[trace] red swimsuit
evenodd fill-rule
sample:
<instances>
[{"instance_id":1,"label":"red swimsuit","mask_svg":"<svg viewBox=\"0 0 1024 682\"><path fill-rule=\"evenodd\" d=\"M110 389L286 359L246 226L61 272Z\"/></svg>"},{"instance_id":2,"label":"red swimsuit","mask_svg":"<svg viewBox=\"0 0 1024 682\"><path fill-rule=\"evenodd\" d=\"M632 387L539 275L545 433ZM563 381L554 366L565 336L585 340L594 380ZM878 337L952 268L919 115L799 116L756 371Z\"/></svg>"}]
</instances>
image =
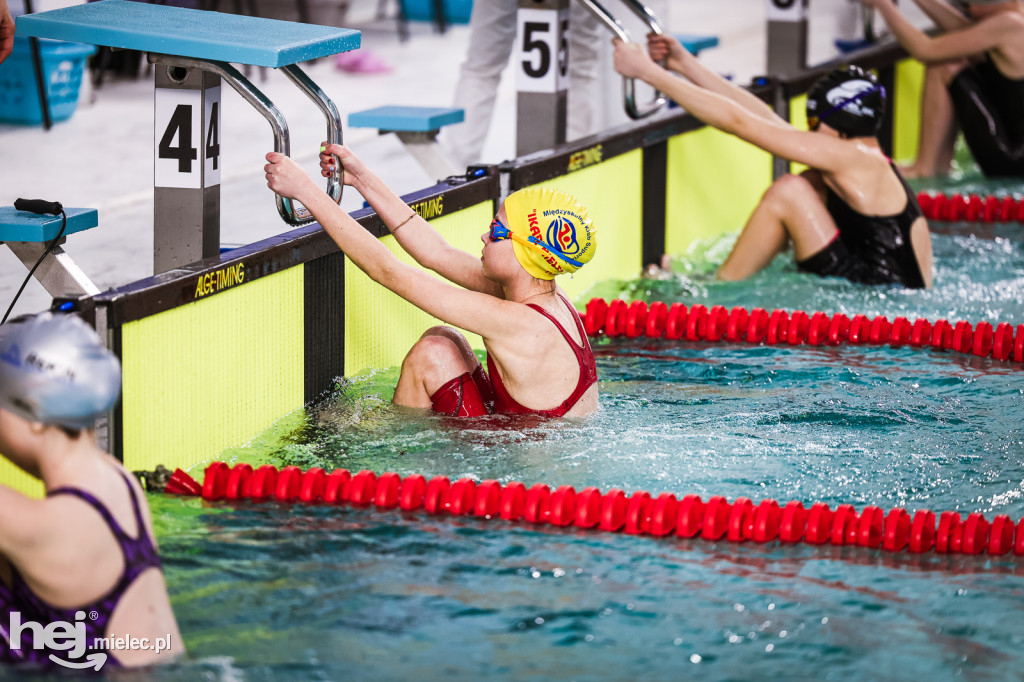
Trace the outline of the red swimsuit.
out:
<instances>
[{"instance_id":1,"label":"red swimsuit","mask_svg":"<svg viewBox=\"0 0 1024 682\"><path fill-rule=\"evenodd\" d=\"M531 409L520 404L508 393L490 356L488 356L488 374L479 366L472 375L468 372L447 382L431 396L433 411L454 416L481 416L489 414L526 414L551 418L564 416L591 386L597 382L597 374L595 360L583 326L574 308L563 296L559 296L571 313L583 345L578 345L557 320L536 304L525 304L550 320L560 332L575 354L579 367L579 379L575 388L567 399L554 408L542 410Z\"/></svg>"}]
</instances>

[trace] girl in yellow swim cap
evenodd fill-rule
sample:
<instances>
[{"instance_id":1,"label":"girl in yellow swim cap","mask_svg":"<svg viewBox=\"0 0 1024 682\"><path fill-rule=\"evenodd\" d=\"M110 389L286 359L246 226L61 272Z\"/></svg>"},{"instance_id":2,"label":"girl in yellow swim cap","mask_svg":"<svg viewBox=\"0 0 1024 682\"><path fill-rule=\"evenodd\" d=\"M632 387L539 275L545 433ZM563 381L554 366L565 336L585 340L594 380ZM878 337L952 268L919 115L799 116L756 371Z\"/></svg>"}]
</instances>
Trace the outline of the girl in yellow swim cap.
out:
<instances>
[{"instance_id":1,"label":"girl in yellow swim cap","mask_svg":"<svg viewBox=\"0 0 1024 682\"><path fill-rule=\"evenodd\" d=\"M405 356L393 403L458 416L479 416L487 414L531 414L545 417L582 416L598 410L597 368L580 317L554 280L557 275L574 272L592 259L596 251L596 229L585 206L569 193L552 189L528 188L510 194L481 238L483 246L480 258L452 246L343 145L325 145L321 150L321 168L325 175L333 171L334 155L342 162L344 183L355 187L383 220L398 243L422 266L439 277L399 261L386 247L342 210L290 158L275 152L267 154L266 177L269 187L280 195L302 202L350 259L371 278L419 308L451 325L429 328ZM485 372L462 333L455 326L481 335L486 349L488 368Z\"/></svg>"}]
</instances>

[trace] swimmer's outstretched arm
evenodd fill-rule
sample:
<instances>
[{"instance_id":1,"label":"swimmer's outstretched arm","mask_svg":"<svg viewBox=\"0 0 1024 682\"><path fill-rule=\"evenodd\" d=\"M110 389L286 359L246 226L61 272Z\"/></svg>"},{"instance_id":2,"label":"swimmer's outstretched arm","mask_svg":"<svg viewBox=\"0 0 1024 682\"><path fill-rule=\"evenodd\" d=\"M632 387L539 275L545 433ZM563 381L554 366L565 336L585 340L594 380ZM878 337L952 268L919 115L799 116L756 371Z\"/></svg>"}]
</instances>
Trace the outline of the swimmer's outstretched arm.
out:
<instances>
[{"instance_id":1,"label":"swimmer's outstretched arm","mask_svg":"<svg viewBox=\"0 0 1024 682\"><path fill-rule=\"evenodd\" d=\"M769 105L753 94L735 84L703 65L698 58L685 49L674 36L651 33L648 37L648 51L653 61L666 60L666 68L685 77L694 84L728 98L752 112L767 119L783 121Z\"/></svg>"},{"instance_id":2,"label":"swimmer's outstretched arm","mask_svg":"<svg viewBox=\"0 0 1024 682\"><path fill-rule=\"evenodd\" d=\"M377 239L339 207L308 174L288 157L276 152L266 154L265 172L268 186L279 195L301 201L347 256L372 279L422 310L449 324L481 335L486 339L505 339L517 336L528 323L524 324L525 315L536 315L530 308L488 294L450 285L414 266L401 262ZM373 194L380 189L372 187L367 189L386 212L385 217L389 224L409 216L396 203ZM360 164L354 156L341 153L342 164L349 163L345 181L350 183L349 173L360 174ZM330 147L333 152L346 152L344 148Z\"/></svg>"},{"instance_id":3,"label":"swimmer's outstretched arm","mask_svg":"<svg viewBox=\"0 0 1024 682\"><path fill-rule=\"evenodd\" d=\"M971 23L963 13L944 0L914 0L915 4L931 19L940 30L945 31L958 30L965 27Z\"/></svg>"},{"instance_id":4,"label":"swimmer's outstretched arm","mask_svg":"<svg viewBox=\"0 0 1024 682\"><path fill-rule=\"evenodd\" d=\"M860 0L866 5L874 7L880 12L896 38L912 57L922 62L931 63L977 55L996 48L1005 43L1019 39L1019 19L1012 14L1002 13L993 15L958 30L931 37L916 27L902 15L892 0Z\"/></svg>"},{"instance_id":5,"label":"swimmer's outstretched arm","mask_svg":"<svg viewBox=\"0 0 1024 682\"><path fill-rule=\"evenodd\" d=\"M435 272L446 279L465 288L502 298L504 294L500 287L483 276L479 257L452 246L425 220L419 216L350 150L342 145L329 145L320 155L321 172L326 177L333 169L335 154L339 157L345 170L343 182L357 190L386 224L398 243L422 266Z\"/></svg>"},{"instance_id":6,"label":"swimmer's outstretched arm","mask_svg":"<svg viewBox=\"0 0 1024 682\"><path fill-rule=\"evenodd\" d=\"M849 166L852 157L845 141L810 132L798 130L778 117L768 118L758 115L729 98L679 78L652 61L640 44L627 44L615 38L614 64L617 71L627 77L639 78L666 94L703 122L747 141L775 155L825 171L838 171Z\"/></svg>"}]
</instances>

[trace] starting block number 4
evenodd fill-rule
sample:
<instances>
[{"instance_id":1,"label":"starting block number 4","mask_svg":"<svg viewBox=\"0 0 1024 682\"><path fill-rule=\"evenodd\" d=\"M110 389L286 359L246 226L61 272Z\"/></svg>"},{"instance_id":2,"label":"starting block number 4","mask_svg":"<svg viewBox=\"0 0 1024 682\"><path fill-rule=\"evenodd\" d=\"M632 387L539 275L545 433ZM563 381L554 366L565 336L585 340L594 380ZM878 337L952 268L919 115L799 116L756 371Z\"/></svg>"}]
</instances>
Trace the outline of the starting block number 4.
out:
<instances>
[{"instance_id":1,"label":"starting block number 4","mask_svg":"<svg viewBox=\"0 0 1024 682\"><path fill-rule=\"evenodd\" d=\"M211 187L220 184L220 110L220 86L203 91L156 88L155 93L154 130L155 154L155 187L194 188Z\"/></svg>"},{"instance_id":2,"label":"starting block number 4","mask_svg":"<svg viewBox=\"0 0 1024 682\"><path fill-rule=\"evenodd\" d=\"M569 25L569 10L520 9L517 13L517 39L516 61L518 68L517 88L521 92L533 92L554 93L567 89Z\"/></svg>"}]
</instances>

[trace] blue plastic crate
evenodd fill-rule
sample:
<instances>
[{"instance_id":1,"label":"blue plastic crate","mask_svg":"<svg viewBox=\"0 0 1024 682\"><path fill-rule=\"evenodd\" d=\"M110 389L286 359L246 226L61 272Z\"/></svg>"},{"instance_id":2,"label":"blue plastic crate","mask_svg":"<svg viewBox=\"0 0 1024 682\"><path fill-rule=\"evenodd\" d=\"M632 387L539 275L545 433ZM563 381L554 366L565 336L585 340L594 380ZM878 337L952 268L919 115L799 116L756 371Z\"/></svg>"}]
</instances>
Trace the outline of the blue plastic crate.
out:
<instances>
[{"instance_id":1,"label":"blue plastic crate","mask_svg":"<svg viewBox=\"0 0 1024 682\"><path fill-rule=\"evenodd\" d=\"M76 109L87 58L96 52L96 46L40 39L39 44L41 60L46 81L51 120L55 122L68 119ZM41 124L43 120L33 66L29 38L15 35L14 51L0 67L0 122L18 124Z\"/></svg>"},{"instance_id":2,"label":"blue plastic crate","mask_svg":"<svg viewBox=\"0 0 1024 682\"><path fill-rule=\"evenodd\" d=\"M447 23L464 24L469 22L473 0L443 0L444 17ZM432 21L434 17L434 0L400 0L403 5L407 19L415 21Z\"/></svg>"}]
</instances>

